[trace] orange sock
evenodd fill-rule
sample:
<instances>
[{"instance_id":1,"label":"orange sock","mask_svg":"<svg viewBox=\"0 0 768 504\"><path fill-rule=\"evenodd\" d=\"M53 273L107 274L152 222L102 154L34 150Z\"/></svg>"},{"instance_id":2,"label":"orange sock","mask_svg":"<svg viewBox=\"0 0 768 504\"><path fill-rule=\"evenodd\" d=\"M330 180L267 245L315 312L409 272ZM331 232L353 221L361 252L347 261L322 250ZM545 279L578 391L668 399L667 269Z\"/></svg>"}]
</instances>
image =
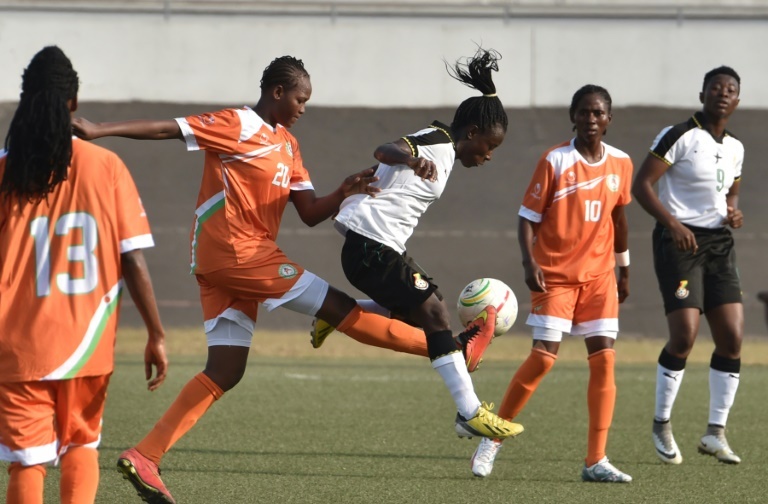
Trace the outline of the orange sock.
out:
<instances>
[{"instance_id":1,"label":"orange sock","mask_svg":"<svg viewBox=\"0 0 768 504\"><path fill-rule=\"evenodd\" d=\"M428 357L426 337L423 331L401 321L364 311L357 305L341 322L336 329L341 332L364 344L420 356Z\"/></svg>"},{"instance_id":2,"label":"orange sock","mask_svg":"<svg viewBox=\"0 0 768 504\"><path fill-rule=\"evenodd\" d=\"M44 480L46 473L45 467L41 465L23 466L19 462L14 462L9 466L8 471L10 476L6 494L6 504L43 504Z\"/></svg>"},{"instance_id":3,"label":"orange sock","mask_svg":"<svg viewBox=\"0 0 768 504\"><path fill-rule=\"evenodd\" d=\"M163 456L177 440L183 436L205 413L211 405L223 395L222 389L211 380L208 376L201 372L189 381L166 412L147 435L135 447L141 454L159 465Z\"/></svg>"},{"instance_id":4,"label":"orange sock","mask_svg":"<svg viewBox=\"0 0 768 504\"><path fill-rule=\"evenodd\" d=\"M550 370L554 364L557 356L544 350L533 348L527 358L519 368L513 377L508 387L499 410L499 416L510 421L517 416L524 407L544 377Z\"/></svg>"},{"instance_id":5,"label":"orange sock","mask_svg":"<svg viewBox=\"0 0 768 504\"><path fill-rule=\"evenodd\" d=\"M96 449L82 446L77 446L67 450L61 458L61 465L60 492L61 504L85 504L94 503L99 483L99 472L98 453Z\"/></svg>"},{"instance_id":6,"label":"orange sock","mask_svg":"<svg viewBox=\"0 0 768 504\"><path fill-rule=\"evenodd\" d=\"M615 358L615 349L605 349L594 353L588 357L590 373L588 388L588 400L589 420L587 457L585 461L588 466L594 465L605 456L608 434L612 421L616 397L616 390L614 374Z\"/></svg>"}]
</instances>

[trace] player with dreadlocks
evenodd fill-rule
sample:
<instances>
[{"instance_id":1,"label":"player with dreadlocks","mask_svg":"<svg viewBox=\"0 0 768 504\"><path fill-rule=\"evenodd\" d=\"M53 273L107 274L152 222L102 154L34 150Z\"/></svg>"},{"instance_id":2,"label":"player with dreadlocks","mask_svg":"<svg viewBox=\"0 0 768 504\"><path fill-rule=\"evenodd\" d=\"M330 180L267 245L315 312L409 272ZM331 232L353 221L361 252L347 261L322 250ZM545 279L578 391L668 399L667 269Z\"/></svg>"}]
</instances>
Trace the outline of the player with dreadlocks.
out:
<instances>
[{"instance_id":1,"label":"player with dreadlocks","mask_svg":"<svg viewBox=\"0 0 768 504\"><path fill-rule=\"evenodd\" d=\"M10 461L6 503L42 503L46 463L60 462L60 503L94 503L99 481L98 447L106 392L113 366L114 344L122 286L125 282L147 326L148 338L145 354L145 370L150 391L156 389L166 377L167 361L164 348L164 335L142 249L154 245L133 179L119 157L106 149L72 138L71 113L77 109L79 78L67 56L58 47L50 46L38 52L24 72L21 97L5 141L6 152L0 152L0 356L0 459ZM158 373L151 380L153 365Z\"/></svg>"},{"instance_id":2,"label":"player with dreadlocks","mask_svg":"<svg viewBox=\"0 0 768 504\"><path fill-rule=\"evenodd\" d=\"M466 422L480 411L487 411L493 408L479 401L468 373L475 370L485 349L493 337L497 309L491 306L482 311L466 330L454 339L451 329L450 314L442 296L433 280L406 252L405 245L427 208L441 196L457 159L467 168L479 166L490 160L493 152L503 141L508 125L507 115L497 95L491 72L498 71L499 53L480 48L474 56L447 66L449 75L482 94L464 100L457 109L450 126L435 120L430 126L378 147L373 154L379 163L376 173L380 180L371 184L381 190L374 199L365 195L354 195L343 201L334 225L345 237L341 260L345 274L350 283L368 296L383 311L423 329L427 355L450 391L458 410L456 429L460 437L484 435ZM333 324L321 318L316 319L311 333L313 346L319 347L333 330ZM378 345L375 341L359 339L363 344ZM474 345L464 344L467 337L474 339ZM523 427L513 423L517 435Z\"/></svg>"},{"instance_id":3,"label":"player with dreadlocks","mask_svg":"<svg viewBox=\"0 0 768 504\"><path fill-rule=\"evenodd\" d=\"M324 197L317 197L295 138L288 130L303 114L312 91L310 77L301 60L287 55L273 60L263 73L260 98L256 105L162 121L135 121L95 124L82 119L74 119L75 133L87 139L110 135L139 139L177 139L185 141L188 150L204 150L206 155L202 181L191 236L191 268L199 284L209 356L204 370L191 379L155 426L139 444L120 455L117 465L147 502L174 503L173 498L158 475L161 459L176 441L188 431L216 400L240 381L245 370L260 302L269 310L281 307L327 320L344 333L358 340L378 340L380 346L408 352L423 332L405 323L362 310L355 300L287 257L275 243L284 209L290 200L304 223L312 227L337 213L344 198L357 194L372 196L380 190L370 184L377 180L372 167L346 178L337 190ZM467 421L486 434L500 431L502 438L514 434L514 424L502 421L488 410L476 409Z\"/></svg>"}]
</instances>

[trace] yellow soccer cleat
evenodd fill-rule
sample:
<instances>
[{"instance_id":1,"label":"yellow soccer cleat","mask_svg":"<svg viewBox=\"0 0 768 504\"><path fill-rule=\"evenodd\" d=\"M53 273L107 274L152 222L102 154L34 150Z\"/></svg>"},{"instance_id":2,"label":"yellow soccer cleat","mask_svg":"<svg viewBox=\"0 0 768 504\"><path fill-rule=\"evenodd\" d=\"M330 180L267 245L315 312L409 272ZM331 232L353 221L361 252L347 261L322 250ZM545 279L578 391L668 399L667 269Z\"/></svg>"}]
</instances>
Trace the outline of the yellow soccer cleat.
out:
<instances>
[{"instance_id":1,"label":"yellow soccer cleat","mask_svg":"<svg viewBox=\"0 0 768 504\"><path fill-rule=\"evenodd\" d=\"M321 347L325 340L335 329L333 326L321 319L315 318L312 323L312 328L310 332L312 346L316 349Z\"/></svg>"},{"instance_id":2,"label":"yellow soccer cleat","mask_svg":"<svg viewBox=\"0 0 768 504\"><path fill-rule=\"evenodd\" d=\"M494 407L493 403L489 404L483 402L474 417L470 419L466 419L459 414L457 414L455 422L455 429L458 436L463 437L471 438L476 436L481 437L497 439L503 439L516 436L525 431L522 425L508 421L500 417L491 411Z\"/></svg>"}]
</instances>

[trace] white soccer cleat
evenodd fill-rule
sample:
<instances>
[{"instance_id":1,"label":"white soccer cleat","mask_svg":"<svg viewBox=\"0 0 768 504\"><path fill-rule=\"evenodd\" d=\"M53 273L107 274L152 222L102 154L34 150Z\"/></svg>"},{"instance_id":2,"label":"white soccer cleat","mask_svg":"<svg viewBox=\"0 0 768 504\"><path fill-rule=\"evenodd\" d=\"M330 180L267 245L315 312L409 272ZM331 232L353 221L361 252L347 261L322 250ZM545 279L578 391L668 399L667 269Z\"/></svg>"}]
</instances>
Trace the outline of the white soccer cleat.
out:
<instances>
[{"instance_id":1,"label":"white soccer cleat","mask_svg":"<svg viewBox=\"0 0 768 504\"><path fill-rule=\"evenodd\" d=\"M486 477L490 475L492 471L495 458L502 446L501 441L497 441L489 438L482 438L471 459L471 465L473 474L478 477Z\"/></svg>"},{"instance_id":2,"label":"white soccer cleat","mask_svg":"<svg viewBox=\"0 0 768 504\"><path fill-rule=\"evenodd\" d=\"M581 476L583 481L588 482L624 483L632 482L632 478L631 476L620 471L610 463L607 457L603 457L600 461L590 467L584 466Z\"/></svg>"},{"instance_id":3,"label":"white soccer cleat","mask_svg":"<svg viewBox=\"0 0 768 504\"><path fill-rule=\"evenodd\" d=\"M725 427L709 425L705 434L701 439L698 448L699 453L709 455L716 457L718 461L728 464L739 464L742 460L731 449L725 437Z\"/></svg>"},{"instance_id":4,"label":"white soccer cleat","mask_svg":"<svg viewBox=\"0 0 768 504\"><path fill-rule=\"evenodd\" d=\"M657 455L664 463L677 465L682 463L683 459L679 449L673 437L671 422L668 420L664 422L660 422L654 419L652 435Z\"/></svg>"}]
</instances>

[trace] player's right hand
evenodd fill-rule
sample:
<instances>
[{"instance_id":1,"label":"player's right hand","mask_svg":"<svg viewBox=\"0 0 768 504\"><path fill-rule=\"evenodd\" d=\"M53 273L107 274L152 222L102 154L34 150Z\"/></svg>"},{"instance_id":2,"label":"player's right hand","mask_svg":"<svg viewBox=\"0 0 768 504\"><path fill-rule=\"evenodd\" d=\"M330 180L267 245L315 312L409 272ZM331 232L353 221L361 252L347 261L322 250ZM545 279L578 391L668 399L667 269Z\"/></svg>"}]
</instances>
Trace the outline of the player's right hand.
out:
<instances>
[{"instance_id":1,"label":"player's right hand","mask_svg":"<svg viewBox=\"0 0 768 504\"><path fill-rule=\"evenodd\" d=\"M525 276L525 282L529 289L534 292L546 292L546 283L544 278L544 274L538 264L532 261L530 264L524 264Z\"/></svg>"},{"instance_id":2,"label":"player's right hand","mask_svg":"<svg viewBox=\"0 0 768 504\"><path fill-rule=\"evenodd\" d=\"M698 249L698 245L694 233L688 228L678 222L676 225L670 227L669 229L672 239L675 244L677 249L681 251L691 251L695 254Z\"/></svg>"}]
</instances>

